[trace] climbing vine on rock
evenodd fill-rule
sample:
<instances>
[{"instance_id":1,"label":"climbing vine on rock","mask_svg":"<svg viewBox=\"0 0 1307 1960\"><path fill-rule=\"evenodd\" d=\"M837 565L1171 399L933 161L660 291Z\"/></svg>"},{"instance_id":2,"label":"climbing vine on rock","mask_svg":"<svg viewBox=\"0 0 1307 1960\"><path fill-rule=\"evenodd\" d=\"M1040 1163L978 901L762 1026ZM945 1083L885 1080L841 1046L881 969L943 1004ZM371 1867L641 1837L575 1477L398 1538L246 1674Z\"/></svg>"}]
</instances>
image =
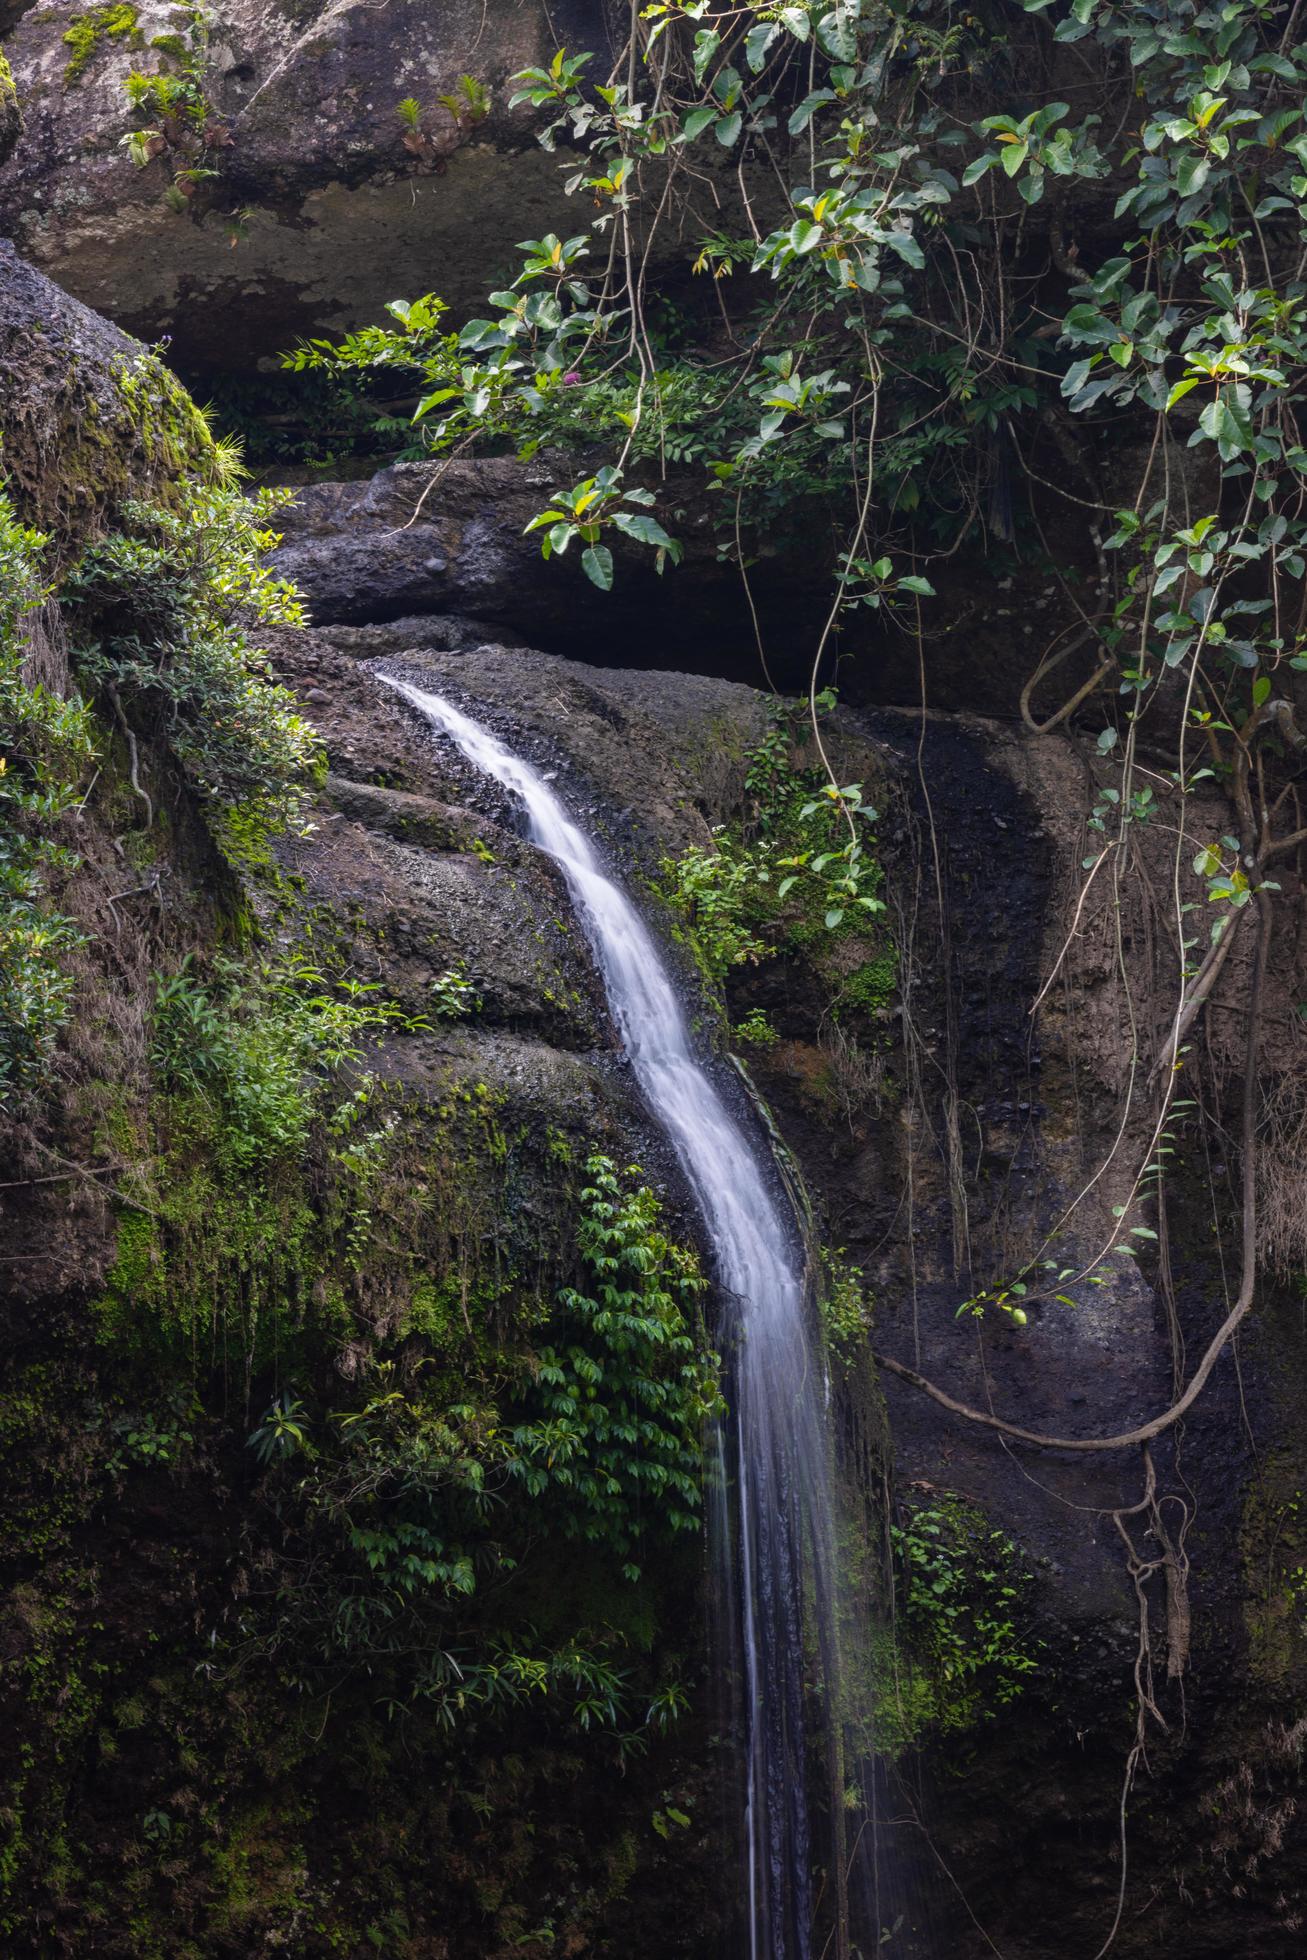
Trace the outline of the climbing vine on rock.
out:
<instances>
[{"instance_id":1,"label":"climbing vine on rock","mask_svg":"<svg viewBox=\"0 0 1307 1960\"><path fill-rule=\"evenodd\" d=\"M93 725L86 705L80 698L63 699L33 671L32 630L47 589L41 561L48 539L18 522L8 497L0 491L0 1109L7 1109L45 1083L54 1057L55 1042L70 1013L74 981L68 958L85 937L74 919L57 908L52 892L77 866L68 820L84 788L95 751Z\"/></svg>"},{"instance_id":2,"label":"climbing vine on rock","mask_svg":"<svg viewBox=\"0 0 1307 1960\"><path fill-rule=\"evenodd\" d=\"M249 500L229 486L196 487L184 512L130 501L122 509L123 527L90 548L67 586L80 670L103 691L131 745L138 735L168 748L207 807L220 842L237 855L257 851L269 832L301 822L318 761L318 743L285 689L273 684L254 636L260 627L301 623L303 610L292 586L272 575L263 560L278 538L268 522L290 493L262 491ZM151 816L152 807L133 766L133 780Z\"/></svg>"}]
</instances>

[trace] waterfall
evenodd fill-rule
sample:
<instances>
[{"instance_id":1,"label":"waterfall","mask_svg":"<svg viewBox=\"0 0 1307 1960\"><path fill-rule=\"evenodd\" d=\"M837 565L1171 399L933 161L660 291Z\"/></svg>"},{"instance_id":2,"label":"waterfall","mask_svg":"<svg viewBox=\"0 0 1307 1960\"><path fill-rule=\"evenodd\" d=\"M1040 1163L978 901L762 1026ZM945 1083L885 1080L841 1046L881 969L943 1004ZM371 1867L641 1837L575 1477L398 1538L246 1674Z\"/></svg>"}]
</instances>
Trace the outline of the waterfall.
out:
<instances>
[{"instance_id":1,"label":"waterfall","mask_svg":"<svg viewBox=\"0 0 1307 1960\"><path fill-rule=\"evenodd\" d=\"M811 1960L814 1912L805 1677L809 1658L806 1645L816 1627L817 1665L829 1665L833 1645L830 1577L832 1509L826 1458L820 1371L806 1336L804 1287L791 1220L762 1173L758 1152L693 1051L686 1017L655 941L627 895L605 874L589 841L539 774L446 700L405 682L384 677L478 769L501 784L525 806L529 838L560 866L605 986L613 1021L648 1106L673 1146L702 1213L718 1281L737 1317L738 1351L733 1387L739 1554L721 1546L737 1594L745 1725L746 1910L749 1960ZM829 1888L838 1895L843 1881L836 1853Z\"/></svg>"}]
</instances>

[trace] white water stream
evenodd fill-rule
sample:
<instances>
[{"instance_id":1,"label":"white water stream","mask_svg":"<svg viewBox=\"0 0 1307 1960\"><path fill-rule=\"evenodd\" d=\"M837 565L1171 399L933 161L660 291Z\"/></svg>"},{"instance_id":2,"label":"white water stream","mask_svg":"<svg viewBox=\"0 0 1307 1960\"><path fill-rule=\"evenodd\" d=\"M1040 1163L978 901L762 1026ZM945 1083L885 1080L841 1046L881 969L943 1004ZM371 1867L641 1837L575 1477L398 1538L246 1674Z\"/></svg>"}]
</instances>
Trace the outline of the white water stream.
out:
<instances>
[{"instance_id":1,"label":"white water stream","mask_svg":"<svg viewBox=\"0 0 1307 1960\"><path fill-rule=\"evenodd\" d=\"M719 1283L733 1304L740 1340L732 1390L739 1523L738 1546L717 1548L733 1579L742 1658L746 1757L746 1916L749 1960L808 1960L813 1951L812 1851L808 1796L811 1769L805 1717L805 1636L818 1626L818 1651L829 1651L831 1510L820 1380L806 1334L805 1291L789 1219L761 1172L758 1153L693 1051L686 1017L654 940L626 894L603 872L590 842L540 775L450 702L406 682L387 679L432 725L450 737L470 763L510 791L526 809L530 839L560 865L604 983L614 1023L649 1108L675 1149L704 1218Z\"/></svg>"}]
</instances>

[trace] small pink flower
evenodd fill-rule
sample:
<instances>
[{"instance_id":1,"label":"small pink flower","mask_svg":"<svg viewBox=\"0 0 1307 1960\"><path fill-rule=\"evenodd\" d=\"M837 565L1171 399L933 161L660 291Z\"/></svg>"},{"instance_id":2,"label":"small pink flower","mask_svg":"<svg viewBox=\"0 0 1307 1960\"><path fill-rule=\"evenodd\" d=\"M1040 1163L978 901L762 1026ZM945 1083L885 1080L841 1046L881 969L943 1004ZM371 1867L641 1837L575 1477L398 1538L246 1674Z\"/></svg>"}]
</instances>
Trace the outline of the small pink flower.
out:
<instances>
[{"instance_id":1,"label":"small pink flower","mask_svg":"<svg viewBox=\"0 0 1307 1960\"><path fill-rule=\"evenodd\" d=\"M581 376L579 371L573 370L565 374L562 378L562 386L575 386L579 384L581 380Z\"/></svg>"}]
</instances>

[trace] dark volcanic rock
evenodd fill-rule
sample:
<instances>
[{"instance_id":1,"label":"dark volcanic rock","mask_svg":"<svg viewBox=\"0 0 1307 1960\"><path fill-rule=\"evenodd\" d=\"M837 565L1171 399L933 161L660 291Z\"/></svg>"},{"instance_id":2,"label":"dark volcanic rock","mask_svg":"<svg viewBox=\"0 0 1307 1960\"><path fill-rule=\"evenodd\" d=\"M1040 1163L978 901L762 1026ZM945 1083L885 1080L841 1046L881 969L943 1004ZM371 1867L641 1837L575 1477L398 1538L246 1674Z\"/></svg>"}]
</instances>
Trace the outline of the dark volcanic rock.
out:
<instances>
[{"instance_id":1,"label":"dark volcanic rock","mask_svg":"<svg viewBox=\"0 0 1307 1960\"><path fill-rule=\"evenodd\" d=\"M25 519L53 534L57 561L69 562L87 533L98 525L119 497L144 494L176 478L186 461L202 465L213 444L206 425L176 380L159 359L24 262L9 241L0 239L0 425L5 479Z\"/></svg>"},{"instance_id":2,"label":"dark volcanic rock","mask_svg":"<svg viewBox=\"0 0 1307 1960\"><path fill-rule=\"evenodd\" d=\"M511 457L396 464L363 481L321 482L297 489L297 502L280 520L285 539L276 563L305 592L314 624L363 628L432 614L425 624L413 618L411 645L469 645L478 621L481 639L513 639L608 666L688 668L757 684L762 678L757 646L736 568L720 558L713 508L697 484L669 482L659 497L667 523L684 548L684 563L660 576L648 551L618 539L614 549L617 571L612 592L602 594L584 576L577 549L546 563L526 525L558 489L585 472L575 459L550 451L525 464ZM801 683L827 600L823 558L799 536L763 540L749 572L756 605L765 618L776 680Z\"/></svg>"},{"instance_id":3,"label":"dark volcanic rock","mask_svg":"<svg viewBox=\"0 0 1307 1960\"><path fill-rule=\"evenodd\" d=\"M224 0L210 34L205 89L233 140L214 155L221 180L206 192L218 213L243 205L249 213L243 241L234 252L221 222L194 223L161 201L170 174L162 158L137 171L118 145L131 124L122 84L132 65L154 69L153 36L177 29L173 8L142 4L131 31L99 34L81 71L70 74L69 8L38 5L19 18L7 44L29 133L0 190L0 224L29 255L84 299L150 339L169 333L184 366L247 367L306 333L344 328L376 313L387 298L436 288L458 308L473 304L517 240L557 227L563 200L558 158L537 149L530 110L508 110L511 74L549 59L558 44L608 50L602 0L443 1L420 7L375 5L372 0ZM419 98L438 137L453 138L453 121L435 100L466 72L491 90L492 108L435 172L406 151L395 105L410 94Z\"/></svg>"}]
</instances>

